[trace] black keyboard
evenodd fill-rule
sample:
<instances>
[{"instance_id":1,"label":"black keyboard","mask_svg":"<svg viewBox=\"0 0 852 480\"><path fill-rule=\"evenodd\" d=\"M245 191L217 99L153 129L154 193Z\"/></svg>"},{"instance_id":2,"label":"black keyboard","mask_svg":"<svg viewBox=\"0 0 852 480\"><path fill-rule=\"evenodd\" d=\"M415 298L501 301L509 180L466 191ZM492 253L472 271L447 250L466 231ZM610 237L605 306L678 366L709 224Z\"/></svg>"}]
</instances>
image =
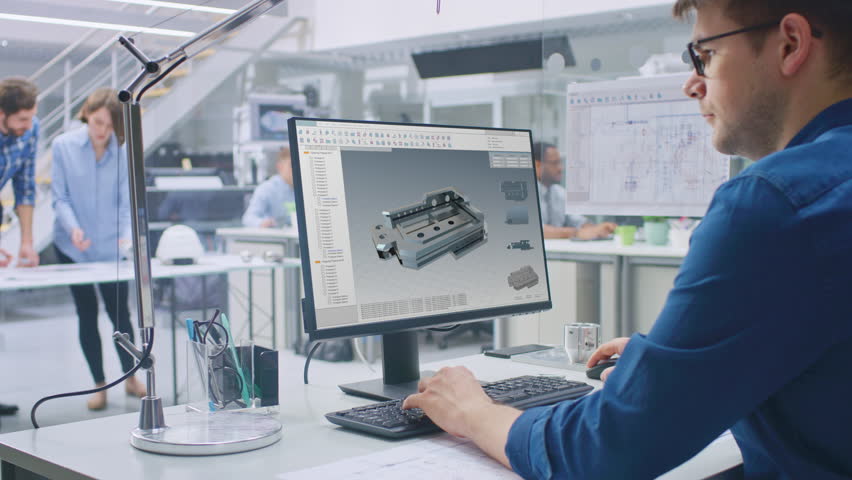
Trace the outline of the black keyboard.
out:
<instances>
[{"instance_id":1,"label":"black keyboard","mask_svg":"<svg viewBox=\"0 0 852 480\"><path fill-rule=\"evenodd\" d=\"M402 410L402 400L391 400L326 414L326 418L332 423L348 428L380 436L392 438L401 438L432 433L441 430L419 409ZM488 396L495 402L521 409L557 403L564 400L572 399L585 395L594 388L586 383L569 381L561 377L551 376L522 376L485 384L483 388Z\"/></svg>"}]
</instances>

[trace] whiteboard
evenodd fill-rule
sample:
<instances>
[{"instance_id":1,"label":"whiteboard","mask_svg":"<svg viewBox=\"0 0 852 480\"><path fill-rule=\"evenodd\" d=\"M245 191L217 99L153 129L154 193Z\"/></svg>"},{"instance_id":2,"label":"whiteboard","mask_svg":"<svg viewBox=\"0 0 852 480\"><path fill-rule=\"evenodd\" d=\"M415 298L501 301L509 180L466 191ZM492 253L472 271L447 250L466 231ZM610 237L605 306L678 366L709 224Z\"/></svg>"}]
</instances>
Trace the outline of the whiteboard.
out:
<instances>
[{"instance_id":1,"label":"whiteboard","mask_svg":"<svg viewBox=\"0 0 852 480\"><path fill-rule=\"evenodd\" d=\"M698 101L685 96L681 88L689 75L679 74L657 77L624 79L611 81L569 85L567 90L566 143L563 147L567 211L585 214L676 216L703 216L716 189L730 178L730 157L717 152L712 145L712 130L700 113Z\"/></svg>"}]
</instances>

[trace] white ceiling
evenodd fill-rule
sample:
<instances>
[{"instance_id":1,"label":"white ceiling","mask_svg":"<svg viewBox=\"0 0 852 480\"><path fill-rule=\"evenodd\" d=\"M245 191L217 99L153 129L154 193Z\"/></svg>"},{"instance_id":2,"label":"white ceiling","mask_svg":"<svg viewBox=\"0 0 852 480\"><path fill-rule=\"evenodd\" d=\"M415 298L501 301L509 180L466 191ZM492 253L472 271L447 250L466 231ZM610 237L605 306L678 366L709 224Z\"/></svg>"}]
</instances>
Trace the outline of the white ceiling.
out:
<instances>
[{"instance_id":1,"label":"white ceiling","mask_svg":"<svg viewBox=\"0 0 852 480\"><path fill-rule=\"evenodd\" d=\"M178 10L170 8L154 8L146 6L103 0L0 0L0 12L5 13L150 27L199 32L224 17L220 14ZM51 57L41 58L53 52L57 52L87 33L88 28L34 23L0 19L0 59L14 59L24 56L45 61ZM181 3L236 9L248 4L250 0L171 0ZM166 37L148 34L139 34L138 38L149 44L160 45L166 48L180 43L182 39L178 37ZM87 43L95 48L118 32L101 31Z\"/></svg>"}]
</instances>

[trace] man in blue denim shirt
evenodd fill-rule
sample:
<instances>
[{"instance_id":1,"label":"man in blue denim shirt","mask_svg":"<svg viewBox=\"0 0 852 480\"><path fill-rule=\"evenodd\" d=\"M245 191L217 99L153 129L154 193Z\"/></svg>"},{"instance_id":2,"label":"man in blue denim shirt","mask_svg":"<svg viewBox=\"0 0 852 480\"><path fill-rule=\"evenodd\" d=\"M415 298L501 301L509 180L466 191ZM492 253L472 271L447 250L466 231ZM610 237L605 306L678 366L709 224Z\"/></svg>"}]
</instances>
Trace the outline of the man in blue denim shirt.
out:
<instances>
[{"instance_id":1,"label":"man in blue denim shirt","mask_svg":"<svg viewBox=\"0 0 852 480\"><path fill-rule=\"evenodd\" d=\"M248 227L272 228L290 226L291 222L290 216L291 210L294 206L295 198L293 188L293 175L289 148L281 148L276 165L277 175L272 176L257 187L252 196L242 218L243 224Z\"/></svg>"},{"instance_id":2,"label":"man in blue denim shirt","mask_svg":"<svg viewBox=\"0 0 852 480\"><path fill-rule=\"evenodd\" d=\"M421 382L421 393L407 398L405 407L421 407L444 430L472 439L482 449L526 478L653 478L688 460L729 427L742 451L746 478L836 479L852 477L852 379L852 165L852 2L827 0L678 0L674 10L678 17L697 11L691 55L696 70L684 86L685 93L699 101L704 118L714 127L713 142L718 151L760 160L717 190L702 224L693 235L690 249L659 318L647 336L638 334L603 345L592 361L620 353L620 359L601 390L575 401L523 412L491 403L466 369L455 367Z\"/></svg>"},{"instance_id":3,"label":"man in blue denim shirt","mask_svg":"<svg viewBox=\"0 0 852 480\"><path fill-rule=\"evenodd\" d=\"M23 78L10 77L0 81L0 190L11 180L15 197L15 207L21 230L21 242L18 266L38 266L38 256L33 247L32 222L35 199L35 160L39 129L38 121L35 117L37 91L35 86ZM0 267L6 267L13 259L10 253L0 248ZM2 223L3 206L0 205L0 223Z\"/></svg>"}]
</instances>

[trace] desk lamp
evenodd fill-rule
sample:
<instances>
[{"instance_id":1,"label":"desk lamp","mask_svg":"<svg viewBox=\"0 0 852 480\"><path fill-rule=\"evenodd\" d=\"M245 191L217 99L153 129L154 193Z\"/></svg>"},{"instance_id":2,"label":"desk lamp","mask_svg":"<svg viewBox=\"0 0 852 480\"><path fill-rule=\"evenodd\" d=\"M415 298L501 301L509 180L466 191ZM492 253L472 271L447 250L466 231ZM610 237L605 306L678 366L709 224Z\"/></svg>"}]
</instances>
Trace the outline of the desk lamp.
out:
<instances>
[{"instance_id":1,"label":"desk lamp","mask_svg":"<svg viewBox=\"0 0 852 480\"><path fill-rule=\"evenodd\" d=\"M151 270L148 234L140 99L147 90L162 80L180 64L222 40L228 35L284 1L280 0L256 0L184 43L168 54L152 61L128 38L120 36L118 42L142 63L142 70L126 89L122 90L117 97L123 105L124 127L127 149L132 226L138 324L141 331L143 350L139 350L119 334L115 338L119 345L133 355L146 371L147 394L142 400L139 425L131 434L131 444L136 448L150 452L177 455L207 455L232 453L260 448L276 442L280 437L281 426L278 421L265 415L237 412L219 412L209 415L188 413L178 424L166 426L162 402L156 393L153 359L150 355L154 331L154 319L151 282Z\"/></svg>"}]
</instances>

